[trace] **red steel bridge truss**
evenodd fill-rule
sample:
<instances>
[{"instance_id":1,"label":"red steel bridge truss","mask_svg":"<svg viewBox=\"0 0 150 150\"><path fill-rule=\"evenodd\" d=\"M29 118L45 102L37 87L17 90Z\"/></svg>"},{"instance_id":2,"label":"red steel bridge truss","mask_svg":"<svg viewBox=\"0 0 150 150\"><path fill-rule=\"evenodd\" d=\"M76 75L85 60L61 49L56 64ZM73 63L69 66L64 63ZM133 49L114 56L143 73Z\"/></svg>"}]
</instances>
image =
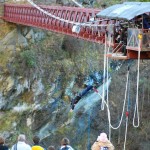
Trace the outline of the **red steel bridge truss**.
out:
<instances>
[{"instance_id":1,"label":"red steel bridge truss","mask_svg":"<svg viewBox=\"0 0 150 150\"><path fill-rule=\"evenodd\" d=\"M106 30L108 25L111 25L115 23L115 20L104 19L102 18L97 18L96 17L96 14L100 11L99 9L81 8L76 7L54 6L48 6L40 5L41 8L47 12L57 17L61 18L62 19L57 19L42 12L36 8L30 5L5 4L4 7L4 15L2 18L6 21L22 25L35 27L60 33L83 39L89 41L99 43L105 43L105 36ZM136 49L132 50L129 45L127 51L127 56L121 58L126 59L135 59L137 58L138 50ZM69 22L74 22L79 23L80 28L80 32L79 33L75 32L72 31L74 24ZM150 58L150 52L141 52L141 58L148 59ZM111 41L111 46L112 46L114 50L118 45L114 40L114 35ZM92 17L97 19L95 20L97 21L91 21ZM112 55L108 56L112 58ZM63 20L67 20L68 21L63 21ZM119 50L117 49L117 51L121 51Z\"/></svg>"},{"instance_id":2,"label":"red steel bridge truss","mask_svg":"<svg viewBox=\"0 0 150 150\"><path fill-rule=\"evenodd\" d=\"M28 5L19 5L13 4L15 5L10 5L6 4L4 8L4 19L7 21L12 22L18 24L36 27L56 32L65 34L84 39L90 41L99 43L100 42L104 42L105 34L105 30L103 29L104 32L100 32L100 30L96 27L85 26L81 26L80 33L76 33L72 32L73 24L64 22L60 20L56 19L45 14L32 6ZM77 22L81 23L85 22L89 22L90 18L95 16L100 10L96 9L81 8L75 7L55 6L41 6L41 8L53 15L69 21ZM106 24L109 22L107 21L98 21L100 22L96 22L96 24ZM103 27L98 27L101 28Z\"/></svg>"}]
</instances>

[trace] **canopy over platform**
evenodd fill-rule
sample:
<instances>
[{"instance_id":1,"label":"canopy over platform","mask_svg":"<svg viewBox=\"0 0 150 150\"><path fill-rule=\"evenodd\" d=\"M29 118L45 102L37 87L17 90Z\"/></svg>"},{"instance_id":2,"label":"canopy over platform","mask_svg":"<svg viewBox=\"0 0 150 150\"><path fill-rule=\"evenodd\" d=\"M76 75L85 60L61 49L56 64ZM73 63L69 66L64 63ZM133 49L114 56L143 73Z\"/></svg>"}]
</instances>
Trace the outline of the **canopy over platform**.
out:
<instances>
[{"instance_id":1,"label":"canopy over platform","mask_svg":"<svg viewBox=\"0 0 150 150\"><path fill-rule=\"evenodd\" d=\"M150 12L150 2L125 2L122 4L117 4L109 7L103 10L96 15L98 17L113 19L121 19L130 20L139 15Z\"/></svg>"}]
</instances>

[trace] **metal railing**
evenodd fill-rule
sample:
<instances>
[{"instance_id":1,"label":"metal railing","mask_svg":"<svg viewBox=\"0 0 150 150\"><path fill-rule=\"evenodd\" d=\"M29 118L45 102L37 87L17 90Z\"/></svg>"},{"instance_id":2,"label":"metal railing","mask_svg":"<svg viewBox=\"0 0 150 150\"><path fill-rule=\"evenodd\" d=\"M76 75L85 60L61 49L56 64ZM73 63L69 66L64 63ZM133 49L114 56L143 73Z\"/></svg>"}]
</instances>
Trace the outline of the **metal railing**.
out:
<instances>
[{"instance_id":1,"label":"metal railing","mask_svg":"<svg viewBox=\"0 0 150 150\"><path fill-rule=\"evenodd\" d=\"M150 30L146 29L141 29L129 28L128 31L127 43L127 47L130 47L130 49L136 50L138 49L139 41L139 34L142 36L141 51L149 51L150 49Z\"/></svg>"}]
</instances>

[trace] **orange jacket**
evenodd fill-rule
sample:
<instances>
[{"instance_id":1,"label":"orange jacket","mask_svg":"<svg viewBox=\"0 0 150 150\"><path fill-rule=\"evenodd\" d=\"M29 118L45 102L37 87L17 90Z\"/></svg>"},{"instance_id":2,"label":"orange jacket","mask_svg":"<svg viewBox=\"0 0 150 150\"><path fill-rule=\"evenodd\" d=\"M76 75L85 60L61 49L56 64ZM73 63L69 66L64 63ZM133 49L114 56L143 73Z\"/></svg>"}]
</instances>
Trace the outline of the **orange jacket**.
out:
<instances>
[{"instance_id":1,"label":"orange jacket","mask_svg":"<svg viewBox=\"0 0 150 150\"><path fill-rule=\"evenodd\" d=\"M114 147L110 141L108 140L107 142L103 142L99 141L96 142L92 145L91 150L100 150L101 147L108 147L108 150L114 150Z\"/></svg>"}]
</instances>

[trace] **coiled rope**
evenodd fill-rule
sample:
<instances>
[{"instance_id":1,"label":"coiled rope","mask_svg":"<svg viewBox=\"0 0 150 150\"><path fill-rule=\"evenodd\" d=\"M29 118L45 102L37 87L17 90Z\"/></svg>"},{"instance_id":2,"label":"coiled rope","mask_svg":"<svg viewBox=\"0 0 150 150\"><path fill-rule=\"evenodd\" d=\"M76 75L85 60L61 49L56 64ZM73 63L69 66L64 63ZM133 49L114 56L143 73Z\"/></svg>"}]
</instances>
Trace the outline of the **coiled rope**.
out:
<instances>
[{"instance_id":1,"label":"coiled rope","mask_svg":"<svg viewBox=\"0 0 150 150\"><path fill-rule=\"evenodd\" d=\"M127 71L126 80L126 85L125 94L123 106L121 117L121 118L118 125L119 126L113 127L111 123L111 118L109 106L105 100L104 101L105 104L107 108L108 115L108 119L109 125L111 128L116 130L117 129L120 127L123 119L125 107L127 96L128 81L129 75L129 70ZM102 98L103 98L101 94L100 94L98 90L96 91L97 90L93 90Z\"/></svg>"}]
</instances>

